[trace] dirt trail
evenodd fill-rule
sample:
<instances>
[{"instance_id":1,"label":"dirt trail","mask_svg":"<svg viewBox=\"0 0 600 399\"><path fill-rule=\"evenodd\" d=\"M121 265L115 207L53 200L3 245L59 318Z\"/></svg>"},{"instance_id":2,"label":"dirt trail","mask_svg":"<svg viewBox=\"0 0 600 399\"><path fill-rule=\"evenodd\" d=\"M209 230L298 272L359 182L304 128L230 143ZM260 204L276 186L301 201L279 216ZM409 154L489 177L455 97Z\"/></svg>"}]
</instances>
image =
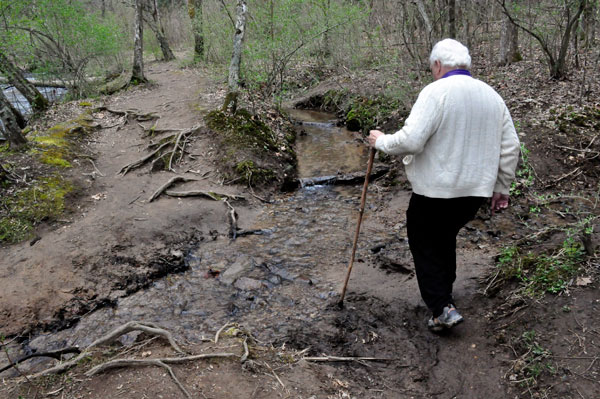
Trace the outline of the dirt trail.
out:
<instances>
[{"instance_id":1,"label":"dirt trail","mask_svg":"<svg viewBox=\"0 0 600 399\"><path fill-rule=\"evenodd\" d=\"M106 320L117 325L136 310L152 319L182 320L172 329L189 353L228 351L243 354L242 342L249 337L251 360L241 365L239 359L191 362L174 368L175 373L194 398L292 398L315 399L370 398L597 398L600 365L597 361L600 306L596 290L572 290L572 296L550 297L529 305L512 298L482 296L482 278L490 274L499 248L515 233L518 206L491 220L483 214L460 233L458 240L458 277L454 294L466 321L448 334L434 335L425 327L428 314L420 298L406 239L405 212L410 194L405 181L389 186L377 180L371 185L359 249L343 311L334 306L335 293L343 279L355 222L356 190L343 191L338 197L316 196L312 202L295 202L289 194L277 198L279 205L259 204L240 186L221 186L211 158L211 135L201 132L189 148L194 157L177 171L211 172L202 181L187 184L199 189L244 194L251 200L236 204L241 228L273 228L273 235L240 237L234 244L229 239L225 204L197 198L181 200L164 196L149 204L147 199L172 173L148 173L147 167L119 177L119 169L142 156L148 140L135 122L116 128L101 129L89 144L97 156L95 165L104 176L88 182L80 211L69 216L72 220L49 232L40 232L41 240L31 246L26 243L0 250L1 330L10 334L69 326L83 314L127 296L130 308L121 312L107 308L83 318L75 328L49 336L61 346L74 337L86 337L111 328L93 320ZM147 75L155 84L106 99L108 108L159 114L158 128L186 128L201 123L201 113L220 104L223 92L197 71L179 69L174 63L151 64ZM163 370L156 368L127 368L86 378L86 364L61 379L50 380L39 388L23 384L15 390L9 381L0 387L0 397L14 397L15 392L32 396L32 392L58 392L66 398L146 397L179 399L183 394ZM117 347L108 354L141 358L173 355L160 341L147 341L142 334L134 347ZM238 321L238 327L254 337L227 332L219 344L195 342L185 334L195 329L212 335L219 326L215 322ZM299 359L304 355L371 356L386 360L375 362L314 363ZM244 265L248 267L236 276L248 285L224 284L218 273ZM290 267L294 277L286 276L275 241L286 251L296 252ZM529 380L521 381L526 367L554 370ZM527 348L519 338L525 330L544 334ZM170 274L186 268L182 256L191 247L192 266L178 277ZM93 115L104 126L114 124L114 117L105 112ZM157 308L152 295L160 293L171 307ZM327 211L338 205L342 213L317 211L323 201ZM531 358L529 353L542 350L553 355ZM179 304L178 290L191 296ZM536 393L535 387L543 382L545 396ZM155 281L152 288L133 294ZM93 168L82 160L86 173Z\"/></svg>"},{"instance_id":2,"label":"dirt trail","mask_svg":"<svg viewBox=\"0 0 600 399\"><path fill-rule=\"evenodd\" d=\"M227 231L224 204L201 199L181 200L164 196L149 204L148 199L155 190L173 175L165 172L148 173L146 167L121 177L118 173L123 166L144 156L148 140L136 121L123 126L101 129L88 145L97 156L94 163L102 176L86 180L82 173L95 171L85 158L78 161L82 166L73 172L85 188L76 211L51 231L39 232L41 239L31 246L28 242L0 249L0 331L7 336L41 328L63 327L82 314L146 285L150 278L182 269L182 260L178 250L181 243L192 239L197 232L206 233L211 229ZM202 122L202 112L215 107L219 99L219 91L193 69L179 69L176 63L155 63L148 68L148 77L153 83L150 87L130 90L118 96L106 99L105 107L118 110L136 110L140 113L154 113L161 117L156 123L158 128L186 129ZM201 133L189 150L196 155L194 161L180 166L181 171L189 169L202 173L215 171L209 158L202 155L210 150L210 139ZM236 192L236 187L220 187L213 173L206 178L188 185L197 189ZM93 114L97 122L107 127L115 124L115 117L107 112ZM144 127L149 128L153 122L144 122ZM190 173L190 177L200 177Z\"/></svg>"}]
</instances>

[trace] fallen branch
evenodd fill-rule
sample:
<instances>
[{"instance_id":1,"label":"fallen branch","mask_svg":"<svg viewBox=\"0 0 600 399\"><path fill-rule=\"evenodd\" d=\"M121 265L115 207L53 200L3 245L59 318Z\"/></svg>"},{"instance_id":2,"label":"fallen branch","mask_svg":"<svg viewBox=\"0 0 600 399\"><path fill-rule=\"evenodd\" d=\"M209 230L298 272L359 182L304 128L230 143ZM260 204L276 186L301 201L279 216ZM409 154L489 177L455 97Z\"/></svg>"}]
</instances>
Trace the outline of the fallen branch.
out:
<instances>
[{"instance_id":1,"label":"fallen branch","mask_svg":"<svg viewBox=\"0 0 600 399\"><path fill-rule=\"evenodd\" d=\"M232 194L221 193L209 191L193 190L189 191L181 192L170 191L166 191L165 194L170 196L177 197L183 197L200 196L209 198L216 201L220 201L224 198L232 200L245 200L245 197L243 196Z\"/></svg>"},{"instance_id":2,"label":"fallen branch","mask_svg":"<svg viewBox=\"0 0 600 399\"><path fill-rule=\"evenodd\" d=\"M153 201L172 185L177 182L198 181L198 179L194 178L190 178L182 176L176 176L170 179L157 190L155 191L149 199L148 202L152 202Z\"/></svg>"},{"instance_id":3,"label":"fallen branch","mask_svg":"<svg viewBox=\"0 0 600 399\"><path fill-rule=\"evenodd\" d=\"M386 358L364 357L346 357L326 356L321 357L304 357L300 359L313 362L337 362L360 361L379 361L383 362L390 361L394 361L398 359ZM410 367L408 364L402 367Z\"/></svg>"}]
</instances>

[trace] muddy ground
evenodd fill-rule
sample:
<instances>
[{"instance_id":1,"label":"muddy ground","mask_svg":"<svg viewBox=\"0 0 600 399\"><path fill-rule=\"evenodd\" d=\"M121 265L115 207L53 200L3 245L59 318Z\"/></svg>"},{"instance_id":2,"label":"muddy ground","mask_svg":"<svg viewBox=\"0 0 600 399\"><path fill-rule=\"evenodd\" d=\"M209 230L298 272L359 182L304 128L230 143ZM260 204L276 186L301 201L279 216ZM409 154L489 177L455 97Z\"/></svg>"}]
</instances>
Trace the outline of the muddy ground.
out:
<instances>
[{"instance_id":1,"label":"muddy ground","mask_svg":"<svg viewBox=\"0 0 600 399\"><path fill-rule=\"evenodd\" d=\"M203 126L188 145L190 154L175 171L197 179L180 187L245 196L245 201L229 201L237 213L239 230L255 232L231 240L228 204L204 198L176 198L163 195L149 203L152 193L173 176L173 172L149 172L147 166L120 176L121 167L142 157L149 139L143 132L155 122L126 122L109 111L94 112L94 119L103 126L85 143L94 155L94 165L84 159L70 172L81 189L64 218L39 228L36 240L0 248L0 326L11 360L34 350L47 350L76 345L82 348L114 328L133 320L154 322L172 332L187 354L228 352L235 358L194 360L172 366L175 375L191 397L222 398L596 398L600 391L600 297L598 293L598 261L595 252L581 259L579 278L574 277L560 295L525 296L516 280L498 283L496 260L503 246L534 241L531 236L547 229L531 248L536 251L558 249L565 238L564 228L588 216L597 231L598 159L597 127L591 118L577 125L565 104L577 104L577 82L557 82L563 100L558 105L543 78L527 76L528 65L524 63L484 78L501 91L520 126L521 139L528 145L536 185L527 187L521 180L521 192L509 210L492 218L485 210L459 234L456 299L466 321L448 334L434 335L425 328L428 314L420 298L405 237L405 211L411 193L397 159L377 164L397 170L375 180L370 186L361 239L344 309L335 307L350 253L361 186L298 189L296 193L255 192L242 185L226 185L214 162L214 136ZM118 368L89 377L83 374L93 366L117 357L147 359L177 356L167 344L147 334L127 334L114 345L95 352L67 374L25 381L14 368L3 373L0 397L125 398L179 398L185 395L165 369L154 366ZM147 72L153 84L97 101L110 109L159 114L157 127L180 129L203 124L201 116L221 103L225 92L201 70L180 68L174 63L154 63ZM52 360L22 363L22 373L40 371L54 364ZM249 360L240 363L246 342ZM228 323L219 340L214 342L217 331ZM597 232L590 239L595 250ZM575 128L577 135L562 131Z\"/></svg>"}]
</instances>

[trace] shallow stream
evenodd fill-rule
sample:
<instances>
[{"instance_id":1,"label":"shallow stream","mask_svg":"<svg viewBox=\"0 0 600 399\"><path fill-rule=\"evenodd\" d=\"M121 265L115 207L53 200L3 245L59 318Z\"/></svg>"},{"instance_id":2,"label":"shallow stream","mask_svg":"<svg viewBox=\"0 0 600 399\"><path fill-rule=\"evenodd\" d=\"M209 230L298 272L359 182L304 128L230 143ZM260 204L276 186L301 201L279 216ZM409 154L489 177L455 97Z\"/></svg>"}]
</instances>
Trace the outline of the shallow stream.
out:
<instances>
[{"instance_id":1,"label":"shallow stream","mask_svg":"<svg viewBox=\"0 0 600 399\"><path fill-rule=\"evenodd\" d=\"M270 342L285 340L291 325L318 320L320 311L339 290L340 281L329 281L332 268L344 271L349 257L359 205L360 187L349 186L343 187L314 185L301 188L293 194L283 195L264 207L251 228L259 230L259 234L242 236L233 241L224 236L205 239L198 247L187 255L188 270L182 274L172 275L154 282L150 288L120 299L114 308L105 308L83 317L74 328L38 337L29 343L32 348L48 350L73 345L84 346L113 328L132 320L155 322L175 333L177 337L193 342L212 334L227 322L234 321L246 326L260 339ZM296 121L299 134L297 148L300 177L304 178L365 170L369 150L350 132L336 126L331 115L308 111L293 110L291 114ZM124 344L135 340L135 333L123 337Z\"/></svg>"}]
</instances>

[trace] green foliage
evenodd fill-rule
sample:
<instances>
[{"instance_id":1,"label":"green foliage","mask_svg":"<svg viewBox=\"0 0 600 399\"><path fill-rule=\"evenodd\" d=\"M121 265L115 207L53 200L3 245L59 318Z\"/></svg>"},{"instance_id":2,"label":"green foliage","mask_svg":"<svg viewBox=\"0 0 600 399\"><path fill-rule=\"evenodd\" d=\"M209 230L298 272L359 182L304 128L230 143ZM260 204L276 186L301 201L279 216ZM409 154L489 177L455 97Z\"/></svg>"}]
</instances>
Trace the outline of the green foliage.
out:
<instances>
[{"instance_id":1,"label":"green foliage","mask_svg":"<svg viewBox=\"0 0 600 399\"><path fill-rule=\"evenodd\" d=\"M354 26L366 20L368 15L366 7L360 2L351 3L340 0L249 0L248 5L252 18L248 18L243 57L242 74L247 86L261 91L266 94L279 93L286 89L287 83L286 78L291 69L306 70L306 63L321 63L326 59L339 58L349 59L359 52L355 45L359 42L360 32ZM218 5L207 5L205 11L206 20L204 28L207 59L224 64L228 62L231 55L233 33L233 26L225 9ZM235 19L235 11L233 7L226 11Z\"/></svg>"},{"instance_id":2,"label":"green foliage","mask_svg":"<svg viewBox=\"0 0 600 399\"><path fill-rule=\"evenodd\" d=\"M398 100L384 97L379 97L372 99L359 96L354 96L349 105L349 109L346 115L346 125L350 131L361 131L365 134L389 117L391 113L399 108L400 104Z\"/></svg>"},{"instance_id":3,"label":"green foliage","mask_svg":"<svg viewBox=\"0 0 600 399\"><path fill-rule=\"evenodd\" d=\"M124 36L113 17L106 16L103 20L95 9L89 9L81 2L75 2L68 0L26 0L20 1L0 0L0 42L3 49L16 56L20 64L28 65L29 69L36 73L73 81L71 95L84 93L88 88L84 86L84 79L92 62L97 62L104 67L106 59L117 55L124 47Z\"/></svg>"},{"instance_id":4,"label":"green foliage","mask_svg":"<svg viewBox=\"0 0 600 399\"><path fill-rule=\"evenodd\" d=\"M521 283L525 294L531 296L538 296L547 293L557 294L563 292L576 274L585 255L584 249L581 243L575 240L572 235L568 235L560 247L552 253L538 253L528 252L524 253L515 246L504 248L497 259L497 266L503 278L507 280L515 279Z\"/></svg>"},{"instance_id":5,"label":"green foliage","mask_svg":"<svg viewBox=\"0 0 600 399\"><path fill-rule=\"evenodd\" d=\"M515 350L523 354L514 362L513 371L517 373L517 377L523 386L535 386L539 377L545 372L552 374L556 374L556 367L551 363L552 353L540 345L538 335L535 330L529 330L522 333L522 335L518 338L514 344Z\"/></svg>"},{"instance_id":6,"label":"green foliage","mask_svg":"<svg viewBox=\"0 0 600 399\"><path fill-rule=\"evenodd\" d=\"M63 212L65 207L65 196L73 190L73 186L59 176L53 176L44 178L25 189L16 193L13 196L0 199L3 208L7 210L7 215L0 219L0 241L9 242L9 243L18 242L29 237L34 226L38 224L43 220L55 218Z\"/></svg>"},{"instance_id":7,"label":"green foliage","mask_svg":"<svg viewBox=\"0 0 600 399\"><path fill-rule=\"evenodd\" d=\"M533 185L535 173L529 159L530 150L526 148L525 143L521 142L521 162L519 167L516 172L516 180L511 184L510 193L511 196L518 196L523 194L524 190L532 186Z\"/></svg>"}]
</instances>

